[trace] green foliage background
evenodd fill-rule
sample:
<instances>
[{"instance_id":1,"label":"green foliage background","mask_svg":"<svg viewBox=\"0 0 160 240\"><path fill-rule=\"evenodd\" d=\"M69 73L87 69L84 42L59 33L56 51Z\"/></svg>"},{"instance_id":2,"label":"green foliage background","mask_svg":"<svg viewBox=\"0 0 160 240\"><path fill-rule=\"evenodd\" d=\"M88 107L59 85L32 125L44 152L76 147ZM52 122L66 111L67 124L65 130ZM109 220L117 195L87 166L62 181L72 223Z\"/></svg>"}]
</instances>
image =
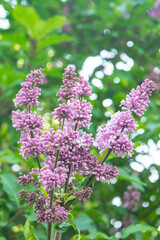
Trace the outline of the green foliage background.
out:
<instances>
[{"instance_id":1,"label":"green foliage background","mask_svg":"<svg viewBox=\"0 0 160 240\"><path fill-rule=\"evenodd\" d=\"M11 113L14 108L12 100L20 88L20 82L24 81L26 75L32 70L39 67L44 68L46 83L43 87L38 110L47 121L46 128L57 126L49 113L58 105L56 94L60 86L63 70L68 64L74 64L79 72L84 66L85 60L90 56L94 57L101 56L101 63L94 68L91 63L85 68L93 70L89 76L90 81L97 99L90 100L93 106L93 122L89 130L95 135L97 127L109 119L109 113L113 113L118 110L120 102L131 89L142 82L145 77L150 74L150 65L158 71L160 63L160 20L151 18L147 11L154 6L154 0L70 0L66 1L54 0L17 0L17 4L11 0L1 0L0 4L7 12L7 17L11 26L7 29L0 29L0 104L1 108L0 115L0 197L0 240L24 240L22 229L26 220L30 216L30 221L35 228L34 232L40 240L46 239L46 224L37 225L32 207L27 208L24 202L17 197L20 187L17 182L18 175L28 172L32 167L36 167L34 160L24 161L19 154L19 149L17 142L20 136L13 128L11 122ZM149 153L154 151L160 157L160 149L158 152L160 128L160 106L159 91L157 90L151 98L151 105L145 114L145 118L137 119L140 129L134 138L135 146L144 146L141 151L136 148L133 157L121 159L111 156L109 162L119 168L120 176L115 184L96 184L94 193L85 206L76 205L73 214L73 221L81 233L81 238L79 238L77 231L70 227L64 235L62 239L116 239L120 238L132 240L151 239L160 239L158 228L160 224L160 185L159 181L160 161L158 165L153 161L149 166L141 171L135 171L131 166L144 155L142 165L147 163ZM136 185L142 193L138 211L133 213L123 208L122 203L119 207L111 203L116 196L122 199L127 186L132 184ZM126 71L117 67L117 63L121 62L128 65L122 57L124 53L134 60L134 66ZM122 222L128 214L132 219L132 225L124 231L123 227L116 228L116 221ZM99 88L91 83L94 78L99 79L103 84L103 89ZM114 101L109 107L104 107L103 100L108 98ZM107 61L114 66L113 74L108 75L108 69ZM112 53L117 53L113 56L104 56L102 50L106 50ZM157 176L154 181L149 180L151 175ZM129 41L133 41L133 46L129 48ZM138 153L142 154L137 158Z\"/></svg>"}]
</instances>

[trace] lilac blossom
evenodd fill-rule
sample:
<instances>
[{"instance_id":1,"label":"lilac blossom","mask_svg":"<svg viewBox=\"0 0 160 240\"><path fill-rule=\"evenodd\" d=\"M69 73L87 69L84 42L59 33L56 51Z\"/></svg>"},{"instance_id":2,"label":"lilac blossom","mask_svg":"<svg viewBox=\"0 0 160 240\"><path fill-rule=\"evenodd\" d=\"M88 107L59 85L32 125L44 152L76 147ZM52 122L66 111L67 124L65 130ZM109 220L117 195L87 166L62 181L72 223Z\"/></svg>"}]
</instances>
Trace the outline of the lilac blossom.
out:
<instances>
[{"instance_id":1,"label":"lilac blossom","mask_svg":"<svg viewBox=\"0 0 160 240\"><path fill-rule=\"evenodd\" d=\"M26 190L21 190L19 193L18 197L20 198L24 198L27 197L28 191Z\"/></svg>"},{"instance_id":2,"label":"lilac blossom","mask_svg":"<svg viewBox=\"0 0 160 240\"><path fill-rule=\"evenodd\" d=\"M153 18L155 19L160 18L160 0L157 0L154 6L155 7L151 9L150 8L149 13L152 17Z\"/></svg>"},{"instance_id":3,"label":"lilac blossom","mask_svg":"<svg viewBox=\"0 0 160 240\"><path fill-rule=\"evenodd\" d=\"M92 105L85 100L79 101L78 99L74 99L70 105L70 107L72 111L73 117L72 116L72 121L74 121L75 126L81 127L81 125L84 127L88 126L89 127L91 123L90 122L91 118L92 114L91 116Z\"/></svg>"},{"instance_id":4,"label":"lilac blossom","mask_svg":"<svg viewBox=\"0 0 160 240\"><path fill-rule=\"evenodd\" d=\"M38 84L43 84L43 80L44 76L42 73L42 69L40 69L32 72L28 75L27 76L26 82L21 83L22 88L21 88L16 96L16 98L12 101L14 101L16 108L18 105L21 106L25 104L28 106L26 107L37 106L39 105L38 98L41 94L41 89L35 86Z\"/></svg>"},{"instance_id":5,"label":"lilac blossom","mask_svg":"<svg viewBox=\"0 0 160 240\"><path fill-rule=\"evenodd\" d=\"M127 189L128 190L124 192L123 200L123 204L124 208L126 208L134 212L135 211L136 211L138 207L138 203L137 203L140 199L141 194L135 186L128 186Z\"/></svg>"},{"instance_id":6,"label":"lilac blossom","mask_svg":"<svg viewBox=\"0 0 160 240\"><path fill-rule=\"evenodd\" d=\"M27 113L27 110L25 109L22 111L21 111L18 109L17 111L13 111L12 113L12 117L13 127L16 128L17 131L21 131L21 130L34 132L36 133L40 133L43 129L43 123L44 121L41 116L36 116L36 112L31 113Z\"/></svg>"},{"instance_id":7,"label":"lilac blossom","mask_svg":"<svg viewBox=\"0 0 160 240\"><path fill-rule=\"evenodd\" d=\"M65 104L63 101L63 103L58 105L60 106L56 108L52 114L55 115L55 119L58 119L61 123L63 119L65 119L69 121L74 117L72 116L73 114L71 109L70 108L69 104Z\"/></svg>"},{"instance_id":8,"label":"lilac blossom","mask_svg":"<svg viewBox=\"0 0 160 240\"><path fill-rule=\"evenodd\" d=\"M89 186L88 188L79 190L74 193L74 194L76 197L77 198L78 198L80 202L84 205L86 201L90 196L92 194L92 190Z\"/></svg>"},{"instance_id":9,"label":"lilac blossom","mask_svg":"<svg viewBox=\"0 0 160 240\"><path fill-rule=\"evenodd\" d=\"M42 132L43 128L43 121L41 116L36 116L36 113L31 111L31 106L38 106L38 98L40 94L40 89L36 86L43 83L44 77L41 69L33 71L27 77L26 81L20 85L22 86L14 101L16 106L25 104L28 109L14 111L12 116L13 126L19 131L21 131L21 137L19 143L21 144L20 153L24 159L32 157L38 158L41 153L44 160L44 164L37 169L33 169L26 175L20 176L18 181L21 186L27 186L31 181L38 190L30 193L25 190L19 191L19 197L24 198L28 205L33 205L37 215L37 222L43 222L51 224L53 221L59 224L64 223L67 219L71 206L67 206L66 201L66 196L71 194L75 195L77 200L84 204L91 194L92 190L89 186L91 185L90 178L103 182L107 181L109 182L119 174L118 170L116 166L108 165L103 160L99 162L96 156L92 155L90 147L94 145L99 149L101 153L107 149L115 155L123 158L126 155L130 157L133 151L133 144L129 137L136 129L137 125L132 114L134 111L139 117L143 114L149 102L149 97L156 86L151 80L145 80L136 90L132 89L131 93L127 96L126 100L121 102L122 107L122 111L119 111L111 116L111 120L104 125L99 127L96 137L95 144L92 134L87 133L80 127L90 127L92 105L83 97L91 95L91 88L88 82L82 77L76 77L76 74L72 67L68 67L63 75L63 84L57 94L61 103L52 113L60 123L57 131L52 128L50 130ZM132 188L134 195L129 188L129 193L125 194L125 207L133 196L134 203L131 205L134 207L139 195ZM77 174L82 176L86 184L86 188L78 185L76 177ZM77 187L82 190L76 190ZM47 191L45 196L44 191Z\"/></svg>"},{"instance_id":10,"label":"lilac blossom","mask_svg":"<svg viewBox=\"0 0 160 240\"><path fill-rule=\"evenodd\" d=\"M33 205L36 200L37 194L34 192L30 192L32 193L28 193L26 199L25 197L25 201L29 204L27 205Z\"/></svg>"},{"instance_id":11,"label":"lilac blossom","mask_svg":"<svg viewBox=\"0 0 160 240\"><path fill-rule=\"evenodd\" d=\"M20 149L20 153L25 160L28 156L29 158L33 156L33 157L37 157L40 154L45 154L46 150L45 152L45 146L42 140L42 138L37 135L36 135L32 138L30 133L24 133L23 131L19 142L17 143L22 144Z\"/></svg>"},{"instance_id":12,"label":"lilac blossom","mask_svg":"<svg viewBox=\"0 0 160 240\"><path fill-rule=\"evenodd\" d=\"M62 81L63 81L64 86L63 84L60 89L60 92L57 93L58 98L59 97L58 101L66 100L74 98L76 95L76 91L74 83L75 83L76 78L76 74L73 68L71 67L67 68L69 69L66 68L64 73L63 76L64 76Z\"/></svg>"},{"instance_id":13,"label":"lilac blossom","mask_svg":"<svg viewBox=\"0 0 160 240\"><path fill-rule=\"evenodd\" d=\"M76 92L78 97L87 96L91 96L92 91L92 87L90 86L89 82L88 82L83 78L85 77L80 76L75 83Z\"/></svg>"},{"instance_id":14,"label":"lilac blossom","mask_svg":"<svg viewBox=\"0 0 160 240\"><path fill-rule=\"evenodd\" d=\"M29 173L28 175L20 176L19 177L18 184L22 186L26 186L32 181L32 177Z\"/></svg>"},{"instance_id":15,"label":"lilac blossom","mask_svg":"<svg viewBox=\"0 0 160 240\"><path fill-rule=\"evenodd\" d=\"M108 165L105 163L102 164L104 165L97 164L97 165L93 171L93 174L97 175L96 176L96 180L105 183L105 180L109 181L108 182L119 175L119 173L117 167L114 166L114 168L112 165Z\"/></svg>"},{"instance_id":16,"label":"lilac blossom","mask_svg":"<svg viewBox=\"0 0 160 240\"><path fill-rule=\"evenodd\" d=\"M123 129L123 132L132 134L133 133L135 132L137 126L138 126L135 121L133 117L131 112L130 111L124 112L126 111L122 112L124 111L119 111L117 112L111 116L111 123L113 131L120 133L121 133Z\"/></svg>"},{"instance_id":17,"label":"lilac blossom","mask_svg":"<svg viewBox=\"0 0 160 240\"><path fill-rule=\"evenodd\" d=\"M149 101L149 97L155 89L155 83L151 80L147 79L140 85L142 86L137 86L137 88L136 89L132 89L130 93L126 96L126 100L122 100L121 103L123 112L124 111L129 110L135 112L137 116L142 116L146 110L146 108L148 105Z\"/></svg>"},{"instance_id":18,"label":"lilac blossom","mask_svg":"<svg viewBox=\"0 0 160 240\"><path fill-rule=\"evenodd\" d=\"M111 143L111 148L113 151L113 155L117 156L121 156L119 157L124 158L125 154L130 157L132 156L133 149L134 143L129 139L127 135L123 134L121 134L117 139L117 140Z\"/></svg>"},{"instance_id":19,"label":"lilac blossom","mask_svg":"<svg viewBox=\"0 0 160 240\"><path fill-rule=\"evenodd\" d=\"M54 216L51 209L46 209L44 213L44 218L43 222L48 223L49 222L53 222L53 218Z\"/></svg>"},{"instance_id":20,"label":"lilac blossom","mask_svg":"<svg viewBox=\"0 0 160 240\"><path fill-rule=\"evenodd\" d=\"M54 214L55 222L59 223L63 223L67 220L68 216L68 212L67 211L64 207L56 204L55 203L53 208Z\"/></svg>"},{"instance_id":21,"label":"lilac blossom","mask_svg":"<svg viewBox=\"0 0 160 240\"><path fill-rule=\"evenodd\" d=\"M42 184L43 187L48 190L51 191L51 190L56 188L57 189L61 188L63 184L64 184L67 177L66 170L66 169L62 167L58 167L54 169L54 171L51 170L48 166L49 165L46 165L42 168L41 168L39 176L39 180Z\"/></svg>"}]
</instances>

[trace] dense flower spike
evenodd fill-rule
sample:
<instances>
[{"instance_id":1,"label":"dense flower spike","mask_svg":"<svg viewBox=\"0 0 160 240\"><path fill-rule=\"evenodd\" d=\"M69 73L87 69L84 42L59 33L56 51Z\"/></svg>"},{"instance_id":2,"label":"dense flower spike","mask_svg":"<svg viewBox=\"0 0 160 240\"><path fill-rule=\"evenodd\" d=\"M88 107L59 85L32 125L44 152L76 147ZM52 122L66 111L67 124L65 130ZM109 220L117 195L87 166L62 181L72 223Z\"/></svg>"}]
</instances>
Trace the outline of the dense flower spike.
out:
<instances>
[{"instance_id":1,"label":"dense flower spike","mask_svg":"<svg viewBox=\"0 0 160 240\"><path fill-rule=\"evenodd\" d=\"M126 155L130 157L132 155L133 149L134 144L132 142L129 138L129 134L132 134L135 130L137 126L137 125L132 115L132 112L135 112L138 116L142 116L142 115L146 109L144 109L148 106L149 100L149 95L150 97L155 88L155 84L152 80L147 79L140 85L142 86L138 86L136 90L132 89L131 93L127 95L126 100L121 102L122 108L123 111L119 111L111 116L111 120L105 125L100 126L97 133L96 137L95 146L99 149L101 154L102 153L107 149L108 149L112 150L114 155L119 156L123 158Z\"/></svg>"},{"instance_id":2,"label":"dense flower spike","mask_svg":"<svg viewBox=\"0 0 160 240\"><path fill-rule=\"evenodd\" d=\"M66 100L74 98L76 95L76 91L74 83L75 83L76 78L76 74L73 68L71 67L67 68L69 69L65 69L65 71L63 75L64 76L62 81L63 81L64 86L63 84L60 89L60 92L57 93L58 98L59 97L58 101Z\"/></svg>"},{"instance_id":3,"label":"dense flower spike","mask_svg":"<svg viewBox=\"0 0 160 240\"><path fill-rule=\"evenodd\" d=\"M92 90L91 86L90 86L89 82L88 82L83 78L85 77L80 76L75 83L76 92L78 97L87 96L91 96Z\"/></svg>"},{"instance_id":4,"label":"dense flower spike","mask_svg":"<svg viewBox=\"0 0 160 240\"><path fill-rule=\"evenodd\" d=\"M126 100L121 100L122 110L127 111L129 110L134 112L138 115L136 116L142 116L146 110L146 108L148 105L149 101L149 97L155 89L155 84L152 80L146 79L142 84L135 89L132 89L130 93L126 96Z\"/></svg>"},{"instance_id":5,"label":"dense flower spike","mask_svg":"<svg viewBox=\"0 0 160 240\"><path fill-rule=\"evenodd\" d=\"M42 69L38 69L33 71L28 75L27 76L26 82L21 83L22 88L21 88L19 92L16 96L16 98L12 101L14 101L16 108L18 105L21 106L27 103L27 107L36 106L38 106L39 105L38 98L41 94L41 89L35 86L38 84L43 84L43 80L44 76L42 73Z\"/></svg>"},{"instance_id":6,"label":"dense flower spike","mask_svg":"<svg viewBox=\"0 0 160 240\"><path fill-rule=\"evenodd\" d=\"M40 117L42 116L36 116L36 112L31 113L27 113L27 111L26 109L22 111L21 111L18 109L17 111L13 111L12 113L12 117L13 127L15 127L17 131L21 131L22 130L26 131L26 130L31 132L40 133L43 129L43 124L44 120Z\"/></svg>"},{"instance_id":7,"label":"dense flower spike","mask_svg":"<svg viewBox=\"0 0 160 240\"><path fill-rule=\"evenodd\" d=\"M123 111L119 111L111 116L111 120L104 125L99 127L95 142L92 134L86 133L82 128L90 126L92 105L84 98L91 95L91 88L88 82L82 77L77 77L73 67L68 67L63 75L63 84L57 94L61 103L52 113L59 122L59 126L57 131L52 128L49 130L42 132L43 128L43 119L34 112L30 111L32 106L38 106L38 98L40 94L40 89L36 86L43 83L44 76L41 69L33 71L27 77L26 81L21 84L22 87L14 100L16 106L20 106L25 105L28 109L13 111L12 116L13 125L17 131L21 131L21 137L19 143L21 144L20 153L24 159L35 157L37 160L39 168L31 170L28 174L19 177L19 185L26 186L30 183L34 185L38 190L34 192L29 192L23 189L19 193L19 198L25 198L27 205L33 205L37 215L37 222L41 222L48 223L50 227L53 222L60 224L64 223L67 219L68 215L72 208L72 202L79 200L83 205L92 193L91 183L95 180L108 183L119 174L117 167L105 163L106 158L111 152L116 156L124 157L126 155L130 157L132 153L134 145L130 139L130 135L136 130L137 125L131 112L135 112L139 117L143 114L149 102L149 97L156 86L153 81L146 79L137 89L133 89L126 99L121 102ZM136 201L139 199L139 193L133 188L128 188L128 192L124 195L124 207L136 209L137 205ZM105 158L99 162L96 156L92 155L90 147L94 145L102 152L108 149L109 150ZM39 160L39 155L43 155L44 162L42 168ZM82 183L79 183L78 179L82 179Z\"/></svg>"}]
</instances>

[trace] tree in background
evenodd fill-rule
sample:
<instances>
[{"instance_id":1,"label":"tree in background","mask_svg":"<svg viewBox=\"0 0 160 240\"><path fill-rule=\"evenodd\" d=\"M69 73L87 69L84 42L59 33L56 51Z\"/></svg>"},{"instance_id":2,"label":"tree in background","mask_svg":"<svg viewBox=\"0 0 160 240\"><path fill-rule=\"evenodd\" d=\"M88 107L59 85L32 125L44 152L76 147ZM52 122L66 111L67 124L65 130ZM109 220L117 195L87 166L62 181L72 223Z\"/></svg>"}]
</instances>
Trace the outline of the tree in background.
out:
<instances>
[{"instance_id":1,"label":"tree in background","mask_svg":"<svg viewBox=\"0 0 160 240\"><path fill-rule=\"evenodd\" d=\"M119 103L131 89L141 82L145 77L153 72L159 78L159 18L154 19L148 14L148 10L154 7L153 1L136 0L127 2L121 1L49 1L17 1L18 5L13 2L2 1L3 8L8 12L4 20L8 18L10 25L9 29L1 30L0 37L1 44L0 53L0 62L1 78L0 82L1 126L0 136L1 144L1 181L2 185L1 192L1 236L10 239L25 239L21 233L22 225L31 213L33 209L21 209L19 200L16 196L19 190L17 183L17 169L26 173L30 170L28 162L24 162L18 153L16 142L19 138L18 134L12 129L10 115L13 108L12 100L19 89L19 84L30 70L39 67L45 68L46 84L42 92L42 100L38 109L43 115L44 111L51 112L56 105L56 93L60 85L63 68L70 64L74 64L91 83L93 88L93 93L90 99L93 105L93 123L89 129L94 133L98 125L106 123L112 113L118 110ZM137 146L134 157L122 161L116 157L112 162L116 162L120 172L119 181L114 185L101 185L95 186L95 193L83 208L83 214L78 215L79 207L74 210L75 222L84 235L88 232L95 232L99 231L103 233L116 234L117 239L121 228L116 223L128 216L128 210L124 211L120 201L128 185L133 184L143 193L139 204L140 208L136 213L131 213L132 223L148 224L157 227L159 226L159 199L158 195L159 189L158 181L159 177L158 155L159 139L159 101L158 88L152 99L150 112L146 112L144 116L138 121L139 127L134 137ZM57 128L57 124L50 115L45 113L43 117L47 122L47 127L53 126ZM135 239L156 238L156 232L143 234L138 232ZM43 227L39 230L32 218L36 231L43 237ZM70 228L66 234L66 239L71 238ZM140 179L148 185L137 183ZM30 161L31 166L35 167L34 163ZM151 65L154 71L149 70ZM97 234L93 239L99 238ZM81 223L85 216L85 222ZM12 172L9 170L12 165Z\"/></svg>"}]
</instances>

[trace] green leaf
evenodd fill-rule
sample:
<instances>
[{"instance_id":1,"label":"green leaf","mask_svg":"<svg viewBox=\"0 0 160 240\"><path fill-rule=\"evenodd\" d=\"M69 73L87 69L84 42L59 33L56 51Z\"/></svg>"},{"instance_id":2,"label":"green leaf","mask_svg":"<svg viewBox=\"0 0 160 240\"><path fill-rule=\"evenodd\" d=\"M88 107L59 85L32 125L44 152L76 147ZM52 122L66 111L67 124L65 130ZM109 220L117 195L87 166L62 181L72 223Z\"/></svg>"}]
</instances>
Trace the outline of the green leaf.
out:
<instances>
[{"instance_id":1,"label":"green leaf","mask_svg":"<svg viewBox=\"0 0 160 240\"><path fill-rule=\"evenodd\" d=\"M28 218L25 223L24 228L24 235L26 240L38 240L38 239L33 232L34 231L34 227L29 223L30 218Z\"/></svg>"},{"instance_id":2,"label":"green leaf","mask_svg":"<svg viewBox=\"0 0 160 240\"><path fill-rule=\"evenodd\" d=\"M62 42L69 42L74 40L74 38L65 34L60 35L56 34L53 34L53 35L45 37L44 39L39 42L38 42L37 46L37 50L39 51L47 46L48 46L61 43Z\"/></svg>"},{"instance_id":3,"label":"green leaf","mask_svg":"<svg viewBox=\"0 0 160 240\"><path fill-rule=\"evenodd\" d=\"M71 236L73 237L69 239L71 240L84 240L88 239L86 236L77 234L73 236Z\"/></svg>"},{"instance_id":4,"label":"green leaf","mask_svg":"<svg viewBox=\"0 0 160 240\"><path fill-rule=\"evenodd\" d=\"M63 16L55 16L49 19L44 22L38 22L35 27L37 29L35 29L37 33L37 37L36 35L37 40L39 40L46 36L47 34L52 32L56 30L57 28L61 28L66 21L66 18Z\"/></svg>"},{"instance_id":5,"label":"green leaf","mask_svg":"<svg viewBox=\"0 0 160 240\"><path fill-rule=\"evenodd\" d=\"M70 196L66 199L65 204L69 201L74 199L77 198L73 195Z\"/></svg>"},{"instance_id":6,"label":"green leaf","mask_svg":"<svg viewBox=\"0 0 160 240\"><path fill-rule=\"evenodd\" d=\"M36 174L31 174L36 181L39 182L38 175Z\"/></svg>"},{"instance_id":7,"label":"green leaf","mask_svg":"<svg viewBox=\"0 0 160 240\"><path fill-rule=\"evenodd\" d=\"M130 235L137 232L148 231L148 232L157 231L155 232L159 231L155 228L151 226L147 225L144 225L136 224L135 225L131 225L125 229L121 237L122 239L126 238Z\"/></svg>"},{"instance_id":8,"label":"green leaf","mask_svg":"<svg viewBox=\"0 0 160 240\"><path fill-rule=\"evenodd\" d=\"M12 13L14 18L25 26L27 30L29 35L30 35L30 37L34 38L35 34L35 25L39 23L39 25L41 21L38 15L35 11L34 8L33 8L29 6L25 7L17 5L15 8Z\"/></svg>"},{"instance_id":9,"label":"green leaf","mask_svg":"<svg viewBox=\"0 0 160 240\"><path fill-rule=\"evenodd\" d=\"M86 214L84 213L80 213L78 218L75 218L73 221L76 226L77 227L78 227L80 231L87 230L90 232L92 232L96 231L96 226L92 219Z\"/></svg>"},{"instance_id":10,"label":"green leaf","mask_svg":"<svg viewBox=\"0 0 160 240\"><path fill-rule=\"evenodd\" d=\"M108 239L108 236L105 234L101 232L92 232L94 233L89 233L91 234L87 235L88 239L95 239L97 238L100 239L98 238L103 239Z\"/></svg>"},{"instance_id":11,"label":"green leaf","mask_svg":"<svg viewBox=\"0 0 160 240\"><path fill-rule=\"evenodd\" d=\"M42 185L40 185L40 189L44 196L44 197L48 197L47 191L44 189Z\"/></svg>"},{"instance_id":12,"label":"green leaf","mask_svg":"<svg viewBox=\"0 0 160 240\"><path fill-rule=\"evenodd\" d=\"M55 227L54 227L57 232L59 232L63 233L67 231L67 229L72 225L69 223L65 223L63 224L55 224Z\"/></svg>"},{"instance_id":13,"label":"green leaf","mask_svg":"<svg viewBox=\"0 0 160 240\"><path fill-rule=\"evenodd\" d=\"M8 211L7 211L3 208L1 208L0 211L0 226L2 227L6 225L7 225L9 217L9 215Z\"/></svg>"},{"instance_id":14,"label":"green leaf","mask_svg":"<svg viewBox=\"0 0 160 240\"><path fill-rule=\"evenodd\" d=\"M140 181L138 177L134 175L129 175L128 172L121 168L118 168L119 173L118 178L119 179L128 180L126 181L134 182L138 184L140 184L144 186L146 186L146 184L144 182Z\"/></svg>"},{"instance_id":15,"label":"green leaf","mask_svg":"<svg viewBox=\"0 0 160 240\"><path fill-rule=\"evenodd\" d=\"M9 174L5 173L7 174L2 174L1 177L4 191L8 194L10 200L14 202L15 202L18 207L20 206L19 202L18 193L20 189L20 186L18 185L18 181L16 177L14 175L10 174Z\"/></svg>"}]
</instances>

